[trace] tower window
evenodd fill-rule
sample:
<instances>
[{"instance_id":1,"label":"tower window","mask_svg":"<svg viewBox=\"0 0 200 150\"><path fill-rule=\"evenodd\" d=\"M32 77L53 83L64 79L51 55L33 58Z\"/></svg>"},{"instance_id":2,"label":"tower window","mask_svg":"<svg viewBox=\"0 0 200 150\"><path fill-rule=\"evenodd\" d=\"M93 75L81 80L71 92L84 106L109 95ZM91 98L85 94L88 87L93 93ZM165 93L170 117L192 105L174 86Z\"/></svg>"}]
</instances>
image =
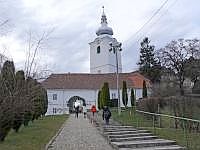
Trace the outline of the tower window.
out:
<instances>
[{"instance_id":1,"label":"tower window","mask_svg":"<svg viewBox=\"0 0 200 150\"><path fill-rule=\"evenodd\" d=\"M97 54L101 53L100 52L100 46L98 46L97 49Z\"/></svg>"}]
</instances>

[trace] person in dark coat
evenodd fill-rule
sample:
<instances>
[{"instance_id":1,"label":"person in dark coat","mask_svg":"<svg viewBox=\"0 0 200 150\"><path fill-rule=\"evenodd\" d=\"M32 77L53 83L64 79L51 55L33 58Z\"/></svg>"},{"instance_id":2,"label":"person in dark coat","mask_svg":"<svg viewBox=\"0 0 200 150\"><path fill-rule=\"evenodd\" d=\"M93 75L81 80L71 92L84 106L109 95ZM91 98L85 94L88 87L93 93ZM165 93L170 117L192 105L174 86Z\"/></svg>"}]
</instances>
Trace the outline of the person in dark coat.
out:
<instances>
[{"instance_id":1,"label":"person in dark coat","mask_svg":"<svg viewBox=\"0 0 200 150\"><path fill-rule=\"evenodd\" d=\"M79 106L76 106L75 109L75 113L76 113L75 117L78 118L79 108Z\"/></svg>"},{"instance_id":2,"label":"person in dark coat","mask_svg":"<svg viewBox=\"0 0 200 150\"><path fill-rule=\"evenodd\" d=\"M109 120L111 116L111 112L107 106L104 106L103 111L103 115L102 113L103 121L105 119L106 126L107 125L109 125Z\"/></svg>"}]
</instances>

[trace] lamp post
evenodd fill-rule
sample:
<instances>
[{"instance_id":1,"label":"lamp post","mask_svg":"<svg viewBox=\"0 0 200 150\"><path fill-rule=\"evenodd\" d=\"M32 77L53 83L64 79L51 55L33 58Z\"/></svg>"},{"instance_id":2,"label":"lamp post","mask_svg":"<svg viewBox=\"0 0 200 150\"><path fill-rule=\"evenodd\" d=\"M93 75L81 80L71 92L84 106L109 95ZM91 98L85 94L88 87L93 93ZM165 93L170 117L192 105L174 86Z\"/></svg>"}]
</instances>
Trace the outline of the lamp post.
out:
<instances>
[{"instance_id":1,"label":"lamp post","mask_svg":"<svg viewBox=\"0 0 200 150\"><path fill-rule=\"evenodd\" d=\"M120 95L119 82L119 73L118 58L118 51L122 51L121 44L122 46L122 43L115 41L114 42L110 42L109 44L111 48L110 47L109 51L113 51L114 55L115 53L116 59L116 71L117 85L118 99L118 115L121 115L120 99Z\"/></svg>"}]
</instances>

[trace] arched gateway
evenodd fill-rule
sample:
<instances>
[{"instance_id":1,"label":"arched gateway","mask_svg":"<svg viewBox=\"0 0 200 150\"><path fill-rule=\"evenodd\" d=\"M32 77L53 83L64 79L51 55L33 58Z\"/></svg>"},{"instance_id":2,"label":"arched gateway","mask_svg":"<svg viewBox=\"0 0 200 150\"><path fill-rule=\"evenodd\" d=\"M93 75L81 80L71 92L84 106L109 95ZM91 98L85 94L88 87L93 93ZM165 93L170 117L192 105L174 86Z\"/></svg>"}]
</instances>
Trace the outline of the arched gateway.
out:
<instances>
[{"instance_id":1,"label":"arched gateway","mask_svg":"<svg viewBox=\"0 0 200 150\"><path fill-rule=\"evenodd\" d=\"M74 96L70 98L67 104L67 105L69 108L69 113L75 112L74 111L74 104L76 101L80 101L82 106L86 106L86 103L84 98L78 96Z\"/></svg>"}]
</instances>

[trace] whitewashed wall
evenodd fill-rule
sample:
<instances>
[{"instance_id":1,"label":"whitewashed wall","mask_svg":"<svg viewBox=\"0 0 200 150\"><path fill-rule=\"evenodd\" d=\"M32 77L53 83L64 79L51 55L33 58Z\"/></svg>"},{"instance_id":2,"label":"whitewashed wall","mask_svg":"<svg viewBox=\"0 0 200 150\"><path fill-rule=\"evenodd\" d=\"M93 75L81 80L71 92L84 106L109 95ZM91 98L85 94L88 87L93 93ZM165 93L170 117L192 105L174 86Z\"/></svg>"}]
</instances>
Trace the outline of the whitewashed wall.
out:
<instances>
[{"instance_id":1,"label":"whitewashed wall","mask_svg":"<svg viewBox=\"0 0 200 150\"><path fill-rule=\"evenodd\" d=\"M48 98L48 109L46 115L63 114L69 113L69 108L68 110L67 104L70 98L74 96L78 96L84 99L85 99L87 109L90 109L92 105L96 105L98 107L97 99L98 95L98 90L93 90L75 89L63 89L65 90L59 89L50 89L52 90L47 90ZM136 97L137 100L142 97L142 89L135 89ZM117 92L118 91L114 89L110 89L110 98L112 98L112 94L115 93L116 98L118 97ZM131 94L131 90L129 89L127 90L128 94L128 106L131 106L130 97ZM121 107L124 107L122 100L122 90L120 90L120 103ZM53 94L57 94L57 100L53 100ZM53 108L56 108L56 113L53 113Z\"/></svg>"},{"instance_id":2,"label":"whitewashed wall","mask_svg":"<svg viewBox=\"0 0 200 150\"><path fill-rule=\"evenodd\" d=\"M52 115L53 113L53 108L55 108L59 111L56 111L56 115L57 114L69 113L68 112L67 104L70 98L74 96L78 96L84 99L85 99L87 108L88 110L91 106L96 104L97 95L97 91L95 90L85 90L79 89L69 90L71 89L63 90L53 89L51 90L47 90L48 98L48 109L46 115ZM53 94L57 94L57 100L53 100Z\"/></svg>"}]
</instances>

